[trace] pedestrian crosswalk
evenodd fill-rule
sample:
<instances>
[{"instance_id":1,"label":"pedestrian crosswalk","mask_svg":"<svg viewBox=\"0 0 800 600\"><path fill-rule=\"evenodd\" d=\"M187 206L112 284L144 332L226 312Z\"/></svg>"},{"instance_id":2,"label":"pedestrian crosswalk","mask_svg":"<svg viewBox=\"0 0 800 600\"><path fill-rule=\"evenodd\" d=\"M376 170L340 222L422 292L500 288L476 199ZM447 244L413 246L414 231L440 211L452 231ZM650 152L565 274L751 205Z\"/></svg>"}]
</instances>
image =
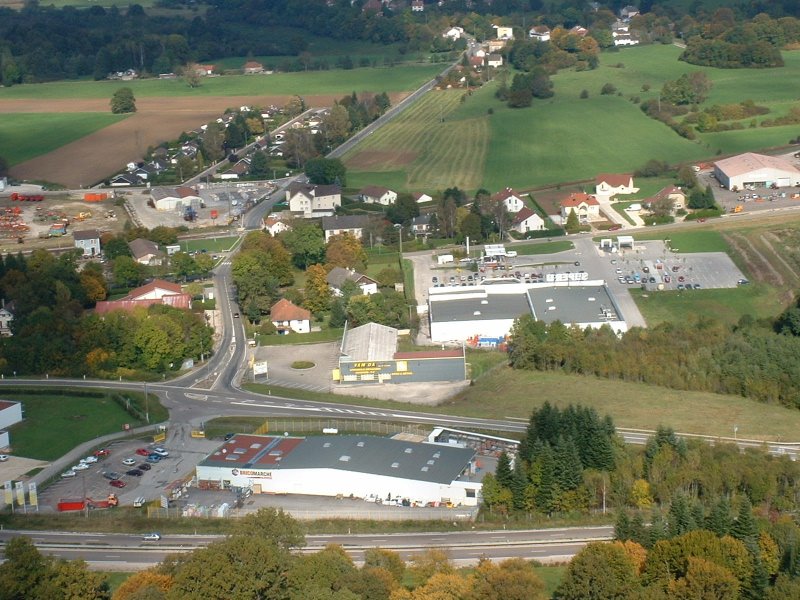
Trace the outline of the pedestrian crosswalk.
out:
<instances>
[{"instance_id":1,"label":"pedestrian crosswalk","mask_svg":"<svg viewBox=\"0 0 800 600\"><path fill-rule=\"evenodd\" d=\"M331 388L326 385L318 385L278 379L269 378L263 381L263 383L289 388L300 389L317 392L328 392Z\"/></svg>"}]
</instances>

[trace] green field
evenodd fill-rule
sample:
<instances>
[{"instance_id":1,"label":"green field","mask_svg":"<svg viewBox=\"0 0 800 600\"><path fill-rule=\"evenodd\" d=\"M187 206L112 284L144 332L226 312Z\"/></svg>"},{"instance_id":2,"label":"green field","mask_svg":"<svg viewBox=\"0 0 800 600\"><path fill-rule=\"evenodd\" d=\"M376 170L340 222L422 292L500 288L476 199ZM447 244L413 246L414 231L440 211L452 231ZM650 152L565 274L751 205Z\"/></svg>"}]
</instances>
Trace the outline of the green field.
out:
<instances>
[{"instance_id":1,"label":"green field","mask_svg":"<svg viewBox=\"0 0 800 600\"><path fill-rule=\"evenodd\" d=\"M561 252L573 249L574 247L572 242L565 240L557 240L559 241L546 242L535 244L515 244L509 248L517 252L519 256L528 255L548 254Z\"/></svg>"},{"instance_id":2,"label":"green field","mask_svg":"<svg viewBox=\"0 0 800 600\"><path fill-rule=\"evenodd\" d=\"M724 252L728 253L732 250L719 231L704 228L693 231L666 231L643 233L634 235L635 240L662 240L669 239L672 248L681 253L714 252Z\"/></svg>"},{"instance_id":3,"label":"green field","mask_svg":"<svg viewBox=\"0 0 800 600\"><path fill-rule=\"evenodd\" d=\"M704 71L715 84L705 105L753 100L773 111L756 121L785 113L797 98L795 82L800 74L800 51L784 52L785 67L778 69L717 69L698 67L678 61L681 50L674 46L650 45L601 54L601 67L592 71L562 71L553 77L555 97L536 101L527 109L510 109L494 97L495 84L491 83L467 96L463 90L430 93L409 111L405 119L381 130L348 154L349 178L359 184L379 184L398 189L433 191L454 185L471 190L483 187L494 191L507 186L525 188L590 179L598 173L634 171L652 157L673 164L712 158L717 155L783 145L797 135L797 126L749 129L700 135L694 142L680 137L666 126L645 116L631 97L656 98L664 82L687 72ZM601 87L612 81L622 95L600 95ZM361 151L384 158L368 164L358 158ZM393 152L406 152L406 161L389 158ZM584 89L589 92L589 99L578 98ZM653 186L661 186L662 180L652 181Z\"/></svg>"},{"instance_id":4,"label":"green field","mask_svg":"<svg viewBox=\"0 0 800 600\"><path fill-rule=\"evenodd\" d=\"M8 156L11 166L20 163L58 148L126 118L126 115L117 115L98 113L0 113L0 156Z\"/></svg>"},{"instance_id":5,"label":"green field","mask_svg":"<svg viewBox=\"0 0 800 600\"><path fill-rule=\"evenodd\" d=\"M415 89L441 71L443 66L426 64L415 66L401 66L386 68L368 68L296 73L277 73L272 75L258 76L235 75L202 79L199 87L190 89L181 78L171 80L147 79L124 82L125 86L130 87L137 98L148 97L205 96L243 96L347 94L364 91L381 92L401 92ZM86 98L110 98L120 86L119 81L67 81L63 82L18 85L0 90L0 99L28 98L47 99Z\"/></svg>"},{"instance_id":6,"label":"green field","mask_svg":"<svg viewBox=\"0 0 800 600\"><path fill-rule=\"evenodd\" d=\"M25 415L24 421L10 428L15 454L21 456L43 460L53 460L65 454L77 445L106 434L121 431L124 425L138 426L142 424L136 421L108 396L100 398L83 396L51 395L32 395L24 394L17 396L12 392L4 394L4 398L22 401Z\"/></svg>"}]
</instances>

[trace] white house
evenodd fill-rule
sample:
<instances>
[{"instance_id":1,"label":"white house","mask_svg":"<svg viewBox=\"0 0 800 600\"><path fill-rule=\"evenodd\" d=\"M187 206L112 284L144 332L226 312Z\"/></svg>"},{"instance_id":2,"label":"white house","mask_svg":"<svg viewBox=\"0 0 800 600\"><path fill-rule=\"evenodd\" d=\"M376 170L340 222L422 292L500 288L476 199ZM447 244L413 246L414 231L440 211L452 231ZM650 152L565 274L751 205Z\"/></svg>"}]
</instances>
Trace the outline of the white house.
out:
<instances>
[{"instance_id":1,"label":"white house","mask_svg":"<svg viewBox=\"0 0 800 600\"><path fill-rule=\"evenodd\" d=\"M371 185L369 186L365 186L359 193L359 199L363 202L373 204L380 204L386 206L394 204L397 199L397 193L384 187Z\"/></svg>"},{"instance_id":2,"label":"white house","mask_svg":"<svg viewBox=\"0 0 800 600\"><path fill-rule=\"evenodd\" d=\"M523 207L520 211L515 214L512 223L512 229L522 234L524 234L530 231L539 231L545 229L545 224L543 219L537 214L527 207Z\"/></svg>"},{"instance_id":3,"label":"white house","mask_svg":"<svg viewBox=\"0 0 800 600\"><path fill-rule=\"evenodd\" d=\"M335 209L341 206L341 188L337 185L318 185L294 183L286 191L286 201L292 213L298 214L304 218L310 218L335 215Z\"/></svg>"},{"instance_id":4,"label":"white house","mask_svg":"<svg viewBox=\"0 0 800 600\"><path fill-rule=\"evenodd\" d=\"M364 296L378 293L378 283L374 280L353 270L340 267L334 267L328 275L326 280L335 296L342 296L341 288L346 281L352 281L358 286Z\"/></svg>"},{"instance_id":5,"label":"white house","mask_svg":"<svg viewBox=\"0 0 800 600\"><path fill-rule=\"evenodd\" d=\"M635 187L632 174L599 174L595 180L595 195L608 198L618 195L626 195L633 194L639 191L639 188Z\"/></svg>"},{"instance_id":6,"label":"white house","mask_svg":"<svg viewBox=\"0 0 800 600\"><path fill-rule=\"evenodd\" d=\"M550 28L544 25L538 25L530 28L529 33L529 38L538 41L542 42L546 42L550 40L551 32Z\"/></svg>"},{"instance_id":7,"label":"white house","mask_svg":"<svg viewBox=\"0 0 800 600\"><path fill-rule=\"evenodd\" d=\"M362 239L364 229L367 225L369 221L368 217L363 215L350 215L346 216L325 216L322 220L322 225L325 236L326 244L332 236L336 235L349 234L358 239Z\"/></svg>"},{"instance_id":8,"label":"white house","mask_svg":"<svg viewBox=\"0 0 800 600\"><path fill-rule=\"evenodd\" d=\"M503 59L502 55L498 54L490 54L485 57L484 63L487 67L498 68L503 65Z\"/></svg>"},{"instance_id":9,"label":"white house","mask_svg":"<svg viewBox=\"0 0 800 600\"><path fill-rule=\"evenodd\" d=\"M630 34L626 33L621 33L614 36L614 45L618 47L623 46L633 46L639 44L639 40L635 38Z\"/></svg>"},{"instance_id":10,"label":"white house","mask_svg":"<svg viewBox=\"0 0 800 600\"><path fill-rule=\"evenodd\" d=\"M161 265L164 254L160 250L157 244L153 241L142 238L137 238L128 243L129 248L135 261L144 265Z\"/></svg>"},{"instance_id":11,"label":"white house","mask_svg":"<svg viewBox=\"0 0 800 600\"><path fill-rule=\"evenodd\" d=\"M514 40L513 28L508 26L504 26L492 25L493 29L495 29L496 33L496 38L503 40Z\"/></svg>"},{"instance_id":12,"label":"white house","mask_svg":"<svg viewBox=\"0 0 800 600\"><path fill-rule=\"evenodd\" d=\"M464 29L458 26L454 26L445 31L442 35L442 37L449 38L454 41L460 39L464 34Z\"/></svg>"},{"instance_id":13,"label":"white house","mask_svg":"<svg viewBox=\"0 0 800 600\"><path fill-rule=\"evenodd\" d=\"M81 230L73 232L75 247L81 249L85 257L99 256L101 251L100 242L100 233L95 229L91 229L89 230Z\"/></svg>"},{"instance_id":14,"label":"white house","mask_svg":"<svg viewBox=\"0 0 800 600\"><path fill-rule=\"evenodd\" d=\"M14 316L10 309L11 308L11 304L7 307L4 299L0 303L0 336L8 337L13 335L10 328L10 325L14 318Z\"/></svg>"},{"instance_id":15,"label":"white house","mask_svg":"<svg viewBox=\"0 0 800 600\"><path fill-rule=\"evenodd\" d=\"M517 213L524 207L524 203L521 197L514 192L512 188L506 188L506 189L493 195L491 198L493 202L503 202L508 213Z\"/></svg>"},{"instance_id":16,"label":"white house","mask_svg":"<svg viewBox=\"0 0 800 600\"><path fill-rule=\"evenodd\" d=\"M426 202L430 202L434 199L431 196L425 193L415 193L414 192L413 197L418 204L424 203Z\"/></svg>"},{"instance_id":17,"label":"white house","mask_svg":"<svg viewBox=\"0 0 800 600\"><path fill-rule=\"evenodd\" d=\"M581 221L599 220L600 216L600 206L598 201L594 196L583 193L574 193L560 203L561 213L561 217L565 223L570 213L574 211Z\"/></svg>"},{"instance_id":18,"label":"white house","mask_svg":"<svg viewBox=\"0 0 800 600\"><path fill-rule=\"evenodd\" d=\"M623 20L629 20L635 16L639 15L639 9L636 7L631 5L627 5L620 10L620 15Z\"/></svg>"},{"instance_id":19,"label":"white house","mask_svg":"<svg viewBox=\"0 0 800 600\"><path fill-rule=\"evenodd\" d=\"M311 314L310 311L297 306L283 297L270 308L270 320L282 335L290 332L303 333L310 333Z\"/></svg>"},{"instance_id":20,"label":"white house","mask_svg":"<svg viewBox=\"0 0 800 600\"><path fill-rule=\"evenodd\" d=\"M411 231L415 236L422 235L427 235L431 229L430 221L431 223L431 214L424 214L413 218L411 222Z\"/></svg>"},{"instance_id":21,"label":"white house","mask_svg":"<svg viewBox=\"0 0 800 600\"><path fill-rule=\"evenodd\" d=\"M412 12L424 12L424 4L423 0L412 0L411 4L411 8Z\"/></svg>"},{"instance_id":22,"label":"white house","mask_svg":"<svg viewBox=\"0 0 800 600\"><path fill-rule=\"evenodd\" d=\"M264 229L274 237L283 232L291 230L291 226L275 214L271 214L264 219Z\"/></svg>"}]
</instances>

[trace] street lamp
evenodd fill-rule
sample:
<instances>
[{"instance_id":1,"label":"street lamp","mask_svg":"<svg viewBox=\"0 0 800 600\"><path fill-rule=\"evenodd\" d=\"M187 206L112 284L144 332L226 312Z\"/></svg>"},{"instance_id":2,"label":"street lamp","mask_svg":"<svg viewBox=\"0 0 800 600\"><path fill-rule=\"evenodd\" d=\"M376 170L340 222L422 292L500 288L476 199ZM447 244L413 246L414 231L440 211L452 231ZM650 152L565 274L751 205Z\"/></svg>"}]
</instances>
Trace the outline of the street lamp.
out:
<instances>
[{"instance_id":1,"label":"street lamp","mask_svg":"<svg viewBox=\"0 0 800 600\"><path fill-rule=\"evenodd\" d=\"M401 259L402 259L403 247L402 249L403 235L403 231L402 224L394 224L394 228L399 230L399 251Z\"/></svg>"},{"instance_id":2,"label":"street lamp","mask_svg":"<svg viewBox=\"0 0 800 600\"><path fill-rule=\"evenodd\" d=\"M145 409L145 413L146 423L149 424L149 405L147 389L147 384L148 383L144 382L144 389Z\"/></svg>"}]
</instances>

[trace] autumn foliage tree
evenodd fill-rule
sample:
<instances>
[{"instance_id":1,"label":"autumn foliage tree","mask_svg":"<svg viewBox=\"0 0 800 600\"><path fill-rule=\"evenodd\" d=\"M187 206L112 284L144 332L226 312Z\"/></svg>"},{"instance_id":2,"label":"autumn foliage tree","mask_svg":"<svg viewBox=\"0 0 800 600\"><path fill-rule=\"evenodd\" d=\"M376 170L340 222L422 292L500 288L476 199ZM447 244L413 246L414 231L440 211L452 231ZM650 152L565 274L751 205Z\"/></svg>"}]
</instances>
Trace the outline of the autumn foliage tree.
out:
<instances>
[{"instance_id":1,"label":"autumn foliage tree","mask_svg":"<svg viewBox=\"0 0 800 600\"><path fill-rule=\"evenodd\" d=\"M337 266L362 271L366 268L367 260L367 255L360 240L349 233L345 233L332 236L327 243L325 255L326 264L331 267Z\"/></svg>"}]
</instances>

